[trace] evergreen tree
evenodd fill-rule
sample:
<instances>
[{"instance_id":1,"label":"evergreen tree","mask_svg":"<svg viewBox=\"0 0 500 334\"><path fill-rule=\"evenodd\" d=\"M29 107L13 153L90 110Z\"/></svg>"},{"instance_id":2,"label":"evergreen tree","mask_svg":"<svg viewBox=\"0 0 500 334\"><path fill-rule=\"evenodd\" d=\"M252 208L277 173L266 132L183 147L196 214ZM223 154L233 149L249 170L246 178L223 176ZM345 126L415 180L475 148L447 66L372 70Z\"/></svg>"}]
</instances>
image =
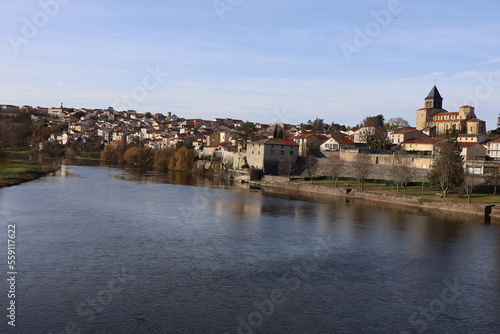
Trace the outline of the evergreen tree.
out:
<instances>
[{"instance_id":1,"label":"evergreen tree","mask_svg":"<svg viewBox=\"0 0 500 334\"><path fill-rule=\"evenodd\" d=\"M284 134L283 127L281 127L278 123L275 127L273 134L273 138L279 138L283 139L284 138Z\"/></svg>"}]
</instances>

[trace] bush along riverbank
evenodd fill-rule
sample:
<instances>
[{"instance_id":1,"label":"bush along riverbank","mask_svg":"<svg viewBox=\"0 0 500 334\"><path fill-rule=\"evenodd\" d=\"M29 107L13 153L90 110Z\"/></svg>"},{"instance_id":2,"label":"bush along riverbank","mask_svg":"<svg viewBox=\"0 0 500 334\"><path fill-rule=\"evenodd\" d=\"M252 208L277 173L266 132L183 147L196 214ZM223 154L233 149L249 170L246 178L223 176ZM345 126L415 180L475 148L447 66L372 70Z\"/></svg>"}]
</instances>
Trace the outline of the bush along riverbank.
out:
<instances>
[{"instance_id":1,"label":"bush along riverbank","mask_svg":"<svg viewBox=\"0 0 500 334\"><path fill-rule=\"evenodd\" d=\"M47 174L58 170L60 166L47 163L43 163L36 161L32 161L12 158L10 159L5 159L1 165L0 163L0 188L12 186L37 179Z\"/></svg>"}]
</instances>

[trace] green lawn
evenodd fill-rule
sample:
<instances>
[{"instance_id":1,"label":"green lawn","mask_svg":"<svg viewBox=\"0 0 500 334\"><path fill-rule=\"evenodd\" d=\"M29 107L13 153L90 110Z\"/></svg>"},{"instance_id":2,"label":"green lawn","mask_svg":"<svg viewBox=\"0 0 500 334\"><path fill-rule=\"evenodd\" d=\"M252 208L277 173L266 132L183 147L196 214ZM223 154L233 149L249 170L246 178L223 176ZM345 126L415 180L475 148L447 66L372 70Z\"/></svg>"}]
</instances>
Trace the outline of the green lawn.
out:
<instances>
[{"instance_id":1,"label":"green lawn","mask_svg":"<svg viewBox=\"0 0 500 334\"><path fill-rule=\"evenodd\" d=\"M3 187L15 185L24 182L28 181L33 180L49 172L54 171L54 167L47 164L42 163L35 161L31 161L19 159L7 159L6 164L4 165L0 165L0 188Z\"/></svg>"},{"instance_id":2,"label":"green lawn","mask_svg":"<svg viewBox=\"0 0 500 334\"><path fill-rule=\"evenodd\" d=\"M27 155L35 153L36 151L34 148L30 147L23 147L21 148L9 148L5 149L5 152L8 153L20 154Z\"/></svg>"},{"instance_id":3,"label":"green lawn","mask_svg":"<svg viewBox=\"0 0 500 334\"><path fill-rule=\"evenodd\" d=\"M422 189L421 185L416 186L411 186L407 188L407 196L412 196L422 198L429 201L459 203L467 203L468 201L465 195L461 198L460 198L457 190L449 193L447 198L442 198L436 197L436 193L441 193L442 191L438 188L426 186ZM395 186L389 186L385 183L366 182L363 191L370 191L399 196L403 196L404 193L402 187L398 193ZM491 204L500 203L500 194L496 195L485 193L473 193L472 198L472 204ZM338 186L341 187L348 184L350 188L358 189L357 181L353 180L339 180ZM333 187L332 180L315 180L312 184L324 186ZM303 179L297 179L292 182L311 184L311 182Z\"/></svg>"}]
</instances>

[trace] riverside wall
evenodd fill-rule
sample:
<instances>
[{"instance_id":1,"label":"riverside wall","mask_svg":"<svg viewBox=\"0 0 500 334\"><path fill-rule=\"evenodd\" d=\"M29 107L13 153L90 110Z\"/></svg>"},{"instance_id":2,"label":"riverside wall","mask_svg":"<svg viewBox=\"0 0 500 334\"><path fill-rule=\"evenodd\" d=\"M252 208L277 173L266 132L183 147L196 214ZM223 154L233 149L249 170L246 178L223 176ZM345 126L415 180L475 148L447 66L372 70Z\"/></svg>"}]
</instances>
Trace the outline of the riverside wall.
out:
<instances>
[{"instance_id":1,"label":"riverside wall","mask_svg":"<svg viewBox=\"0 0 500 334\"><path fill-rule=\"evenodd\" d=\"M271 183L267 182L265 183L258 183L261 188L268 189L281 190L285 192L299 194L308 193L337 196L343 196L347 198L358 199L381 202L392 204L409 206L421 209L430 213L438 211L443 212L464 214L477 217L477 223L485 220L488 205L470 204L462 203L458 204L435 201L431 202L421 198L409 196L404 197L351 189L330 187L321 186L310 184L283 182L277 182ZM498 210L498 217L500 217L500 210Z\"/></svg>"}]
</instances>

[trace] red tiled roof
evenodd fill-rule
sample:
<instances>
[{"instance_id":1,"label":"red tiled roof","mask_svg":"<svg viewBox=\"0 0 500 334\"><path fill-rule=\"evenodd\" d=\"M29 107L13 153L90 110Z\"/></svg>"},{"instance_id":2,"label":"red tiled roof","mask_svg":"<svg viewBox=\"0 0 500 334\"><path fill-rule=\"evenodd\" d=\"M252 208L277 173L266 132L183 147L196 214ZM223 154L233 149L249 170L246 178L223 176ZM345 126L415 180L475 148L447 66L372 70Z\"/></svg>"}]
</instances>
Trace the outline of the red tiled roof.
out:
<instances>
[{"instance_id":1,"label":"red tiled roof","mask_svg":"<svg viewBox=\"0 0 500 334\"><path fill-rule=\"evenodd\" d=\"M415 139L411 139L403 142L403 144L434 144L439 142L443 139L439 138L419 138Z\"/></svg>"},{"instance_id":2,"label":"red tiled roof","mask_svg":"<svg viewBox=\"0 0 500 334\"><path fill-rule=\"evenodd\" d=\"M395 129L393 132L393 134L403 134L415 131L417 131L416 128L398 128L400 129Z\"/></svg>"},{"instance_id":3,"label":"red tiled roof","mask_svg":"<svg viewBox=\"0 0 500 334\"><path fill-rule=\"evenodd\" d=\"M343 138L333 138L334 140L340 144L352 145L356 144L353 141L346 137L341 137Z\"/></svg>"},{"instance_id":4,"label":"red tiled roof","mask_svg":"<svg viewBox=\"0 0 500 334\"><path fill-rule=\"evenodd\" d=\"M459 142L459 146L463 148L468 148L477 144L479 143L473 143Z\"/></svg>"},{"instance_id":5,"label":"red tiled roof","mask_svg":"<svg viewBox=\"0 0 500 334\"><path fill-rule=\"evenodd\" d=\"M432 115L432 117L437 116L452 115L457 115L460 113L458 112L446 112L444 113L440 113Z\"/></svg>"},{"instance_id":6,"label":"red tiled roof","mask_svg":"<svg viewBox=\"0 0 500 334\"><path fill-rule=\"evenodd\" d=\"M220 146L224 147L230 145L232 145L232 142L220 142L222 143L214 144L207 146L208 147L220 147Z\"/></svg>"},{"instance_id":7,"label":"red tiled roof","mask_svg":"<svg viewBox=\"0 0 500 334\"><path fill-rule=\"evenodd\" d=\"M444 122L458 122L465 121L465 119L449 119L447 120L432 120L428 123Z\"/></svg>"},{"instance_id":8,"label":"red tiled roof","mask_svg":"<svg viewBox=\"0 0 500 334\"><path fill-rule=\"evenodd\" d=\"M264 139L252 142L253 144L257 144L272 145L270 144L278 145L297 146L299 146L300 145L294 142L294 141L290 139L272 138L267 138L269 139Z\"/></svg>"}]
</instances>

